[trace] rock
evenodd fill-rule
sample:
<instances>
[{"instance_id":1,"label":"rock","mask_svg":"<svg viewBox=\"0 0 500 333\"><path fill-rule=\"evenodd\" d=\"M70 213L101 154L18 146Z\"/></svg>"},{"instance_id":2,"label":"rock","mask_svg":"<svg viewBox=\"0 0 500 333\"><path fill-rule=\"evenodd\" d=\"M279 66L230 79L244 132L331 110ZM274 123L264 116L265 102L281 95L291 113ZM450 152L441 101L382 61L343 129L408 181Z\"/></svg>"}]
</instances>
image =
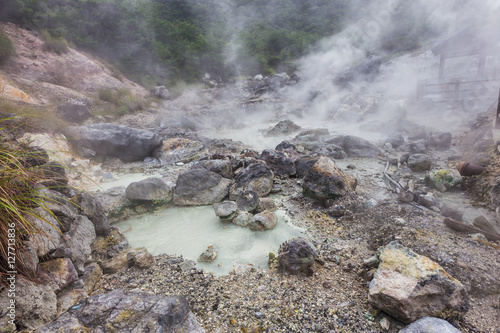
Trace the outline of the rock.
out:
<instances>
[{"instance_id":1,"label":"rock","mask_svg":"<svg viewBox=\"0 0 500 333\"><path fill-rule=\"evenodd\" d=\"M41 208L35 208L33 214L28 215L27 218L29 221L38 232L31 237L32 246L34 251L39 258L44 257L61 246L62 241L60 228L57 228L58 222L53 216Z\"/></svg>"},{"instance_id":2,"label":"rock","mask_svg":"<svg viewBox=\"0 0 500 333\"><path fill-rule=\"evenodd\" d=\"M142 269L146 269L151 268L154 264L155 266L156 261L153 255L149 253L141 252L139 252L134 256L135 262L134 266L139 268Z\"/></svg>"},{"instance_id":3,"label":"rock","mask_svg":"<svg viewBox=\"0 0 500 333\"><path fill-rule=\"evenodd\" d=\"M278 270L283 273L313 275L313 267L314 261L317 256L316 250L314 248L308 241L303 238L294 238L280 245L278 253Z\"/></svg>"},{"instance_id":4,"label":"rock","mask_svg":"<svg viewBox=\"0 0 500 333\"><path fill-rule=\"evenodd\" d=\"M249 225L250 230L257 231L271 230L272 229L277 225L277 221L278 221L277 217L273 212L267 211L263 212L255 215Z\"/></svg>"},{"instance_id":5,"label":"rock","mask_svg":"<svg viewBox=\"0 0 500 333\"><path fill-rule=\"evenodd\" d=\"M162 146L154 151L153 156L159 160L163 164L172 164L178 162L182 162L186 163L202 157L205 152L205 148L202 142L187 139L183 138L170 138L165 140L164 139Z\"/></svg>"},{"instance_id":6,"label":"rock","mask_svg":"<svg viewBox=\"0 0 500 333\"><path fill-rule=\"evenodd\" d=\"M96 156L105 157L116 157L120 159L124 162L143 161L146 157L150 156L153 150L161 144L161 140L153 132L146 130L132 128L120 125L105 123L101 123L83 126L72 126L67 128L64 133L71 145L80 153L83 147L95 152Z\"/></svg>"},{"instance_id":7,"label":"rock","mask_svg":"<svg viewBox=\"0 0 500 333\"><path fill-rule=\"evenodd\" d=\"M447 206L449 205L444 204L440 209L441 215L443 215L445 217L449 217L453 219L458 221L462 221L462 219L464 212L455 207Z\"/></svg>"},{"instance_id":8,"label":"rock","mask_svg":"<svg viewBox=\"0 0 500 333\"><path fill-rule=\"evenodd\" d=\"M89 220L93 223L95 229L96 235L101 236L106 236L109 232L110 226L105 213L102 205L100 201L93 196L85 192L81 192L74 197L69 200L74 204L77 209L79 214L87 216Z\"/></svg>"},{"instance_id":9,"label":"rock","mask_svg":"<svg viewBox=\"0 0 500 333\"><path fill-rule=\"evenodd\" d=\"M347 158L347 153L339 146L338 145L329 143L330 144L322 144L318 146L318 147L314 149L314 153L323 155L329 157L333 159L343 159Z\"/></svg>"},{"instance_id":10,"label":"rock","mask_svg":"<svg viewBox=\"0 0 500 333\"><path fill-rule=\"evenodd\" d=\"M349 135L344 137L341 145L340 145L345 152L349 157L375 157L381 153L380 148L366 140L359 137Z\"/></svg>"},{"instance_id":11,"label":"rock","mask_svg":"<svg viewBox=\"0 0 500 333\"><path fill-rule=\"evenodd\" d=\"M296 150L296 146L288 141L283 141L275 147L276 152L277 151L290 150Z\"/></svg>"},{"instance_id":12,"label":"rock","mask_svg":"<svg viewBox=\"0 0 500 333\"><path fill-rule=\"evenodd\" d=\"M315 142L319 142L324 137L329 135L330 134L328 130L329 129L323 128L322 129L318 129L306 130L301 132L297 135L295 137L295 141L298 143Z\"/></svg>"},{"instance_id":13,"label":"rock","mask_svg":"<svg viewBox=\"0 0 500 333\"><path fill-rule=\"evenodd\" d=\"M179 267L182 271L187 272L185 271L190 271L196 268L196 266L195 262L191 260L187 260L179 264Z\"/></svg>"},{"instance_id":14,"label":"rock","mask_svg":"<svg viewBox=\"0 0 500 333\"><path fill-rule=\"evenodd\" d=\"M86 267L82 277L82 280L84 284L84 289L86 293L90 295L94 290L96 285L102 277L103 273L102 269L100 267L97 263L93 262Z\"/></svg>"},{"instance_id":15,"label":"rock","mask_svg":"<svg viewBox=\"0 0 500 333\"><path fill-rule=\"evenodd\" d=\"M446 321L442 319L431 317L422 317L406 327L399 331L399 333L460 333L461 331L456 328L452 325Z\"/></svg>"},{"instance_id":16,"label":"rock","mask_svg":"<svg viewBox=\"0 0 500 333\"><path fill-rule=\"evenodd\" d=\"M350 82L354 82L360 80L372 81L378 76L380 67L382 62L382 58L372 55L353 67L338 75L333 81L334 84L343 87L347 87Z\"/></svg>"},{"instance_id":17,"label":"rock","mask_svg":"<svg viewBox=\"0 0 500 333\"><path fill-rule=\"evenodd\" d=\"M290 78L286 73L282 73L278 74L274 74L268 81L268 85L273 91L277 91L285 86L289 82Z\"/></svg>"},{"instance_id":18,"label":"rock","mask_svg":"<svg viewBox=\"0 0 500 333\"><path fill-rule=\"evenodd\" d=\"M162 202L168 202L172 200L172 190L161 178L154 177L135 182L133 182L128 185L125 192L126 198L132 201L155 203Z\"/></svg>"},{"instance_id":19,"label":"rock","mask_svg":"<svg viewBox=\"0 0 500 333\"><path fill-rule=\"evenodd\" d=\"M204 332L189 309L189 305L185 299L180 297L170 297L155 295L145 292L135 292L118 289L110 292L90 297L80 303L79 307L63 314L53 322L37 330L36 333L67 333L80 331L97 332L111 331L116 332L186 332L199 333Z\"/></svg>"},{"instance_id":20,"label":"rock","mask_svg":"<svg viewBox=\"0 0 500 333\"><path fill-rule=\"evenodd\" d=\"M326 157L320 157L316 163L309 170L305 176L303 182L304 195L310 196L320 200L337 199L351 193L355 190L357 183L353 177L341 171L332 160Z\"/></svg>"},{"instance_id":21,"label":"rock","mask_svg":"<svg viewBox=\"0 0 500 333\"><path fill-rule=\"evenodd\" d=\"M425 179L427 185L437 189L442 192L444 192L451 188L456 186L462 183L462 178L459 172L455 169L447 169L443 170L434 171L427 175Z\"/></svg>"},{"instance_id":22,"label":"rock","mask_svg":"<svg viewBox=\"0 0 500 333\"><path fill-rule=\"evenodd\" d=\"M499 234L499 233L496 229L483 215L476 217L473 221L473 225L478 228L489 233L494 234Z\"/></svg>"},{"instance_id":23,"label":"rock","mask_svg":"<svg viewBox=\"0 0 500 333\"><path fill-rule=\"evenodd\" d=\"M247 190L255 191L259 197L265 197L270 193L273 187L273 183L274 173L263 163L254 162L239 171L235 176L233 185L231 186L229 195L231 200L236 200L239 194Z\"/></svg>"},{"instance_id":24,"label":"rock","mask_svg":"<svg viewBox=\"0 0 500 333\"><path fill-rule=\"evenodd\" d=\"M269 198L261 198L259 201L259 203L255 211L257 213L263 212L263 211L267 210L273 212L277 210L277 208L276 204L273 199Z\"/></svg>"},{"instance_id":25,"label":"rock","mask_svg":"<svg viewBox=\"0 0 500 333\"><path fill-rule=\"evenodd\" d=\"M412 154L425 154L427 151L428 150L427 143L425 140L419 140L408 144L408 149L411 155Z\"/></svg>"},{"instance_id":26,"label":"rock","mask_svg":"<svg viewBox=\"0 0 500 333\"><path fill-rule=\"evenodd\" d=\"M452 138L452 134L449 132L431 132L429 135L429 142L432 147L435 147L439 149L449 149L451 146Z\"/></svg>"},{"instance_id":27,"label":"rock","mask_svg":"<svg viewBox=\"0 0 500 333\"><path fill-rule=\"evenodd\" d=\"M288 150L278 151L267 149L262 152L260 159L265 161L267 166L272 170L275 175L285 176L296 175L295 162L300 159L300 155L296 151L292 150Z\"/></svg>"},{"instance_id":28,"label":"rock","mask_svg":"<svg viewBox=\"0 0 500 333\"><path fill-rule=\"evenodd\" d=\"M253 220L254 215L246 211L238 211L232 221L233 224L243 227L247 227Z\"/></svg>"},{"instance_id":29,"label":"rock","mask_svg":"<svg viewBox=\"0 0 500 333\"><path fill-rule=\"evenodd\" d=\"M463 285L451 276L438 264L426 257L419 255L395 242L391 243L381 250L379 255L380 263L377 271L369 287L369 295L368 299L371 305L406 323L414 321L424 316L435 316L452 311L466 312L469 308L469 301L467 293Z\"/></svg>"},{"instance_id":30,"label":"rock","mask_svg":"<svg viewBox=\"0 0 500 333\"><path fill-rule=\"evenodd\" d=\"M75 219L70 231L65 234L65 240L61 247L66 254L66 257L70 258L79 274L84 272L84 265L91 253L91 245L96 238L96 235L94 226L86 216L78 215Z\"/></svg>"},{"instance_id":31,"label":"rock","mask_svg":"<svg viewBox=\"0 0 500 333\"><path fill-rule=\"evenodd\" d=\"M296 169L296 176L299 177L304 177L309 170L316 163L320 157L325 156L321 154L311 154L313 155L308 155L300 158L300 159L296 161L295 165Z\"/></svg>"},{"instance_id":32,"label":"rock","mask_svg":"<svg viewBox=\"0 0 500 333\"><path fill-rule=\"evenodd\" d=\"M199 256L198 261L201 262L210 262L214 261L217 257L218 253L213 249L213 245L209 245L207 249Z\"/></svg>"},{"instance_id":33,"label":"rock","mask_svg":"<svg viewBox=\"0 0 500 333\"><path fill-rule=\"evenodd\" d=\"M186 206L208 205L220 202L228 195L230 183L232 182L216 173L203 169L193 169L179 175L176 184L173 201L175 205Z\"/></svg>"},{"instance_id":34,"label":"rock","mask_svg":"<svg viewBox=\"0 0 500 333\"><path fill-rule=\"evenodd\" d=\"M153 91L152 91L155 96L159 98L164 100L168 100L171 98L171 94L169 90L164 86L158 86L154 87Z\"/></svg>"},{"instance_id":35,"label":"rock","mask_svg":"<svg viewBox=\"0 0 500 333\"><path fill-rule=\"evenodd\" d=\"M413 154L408 157L408 166L412 171L416 172L420 172L425 171L431 169L432 165L432 161L430 157L424 154Z\"/></svg>"},{"instance_id":36,"label":"rock","mask_svg":"<svg viewBox=\"0 0 500 333\"><path fill-rule=\"evenodd\" d=\"M192 166L193 169L198 168L204 168L208 170L216 173L220 175L225 178L232 179L234 174L232 164L230 160L226 159L215 159L213 160L206 160L200 161L196 163Z\"/></svg>"},{"instance_id":37,"label":"rock","mask_svg":"<svg viewBox=\"0 0 500 333\"><path fill-rule=\"evenodd\" d=\"M104 274L113 274L118 272L126 268L133 266L135 263L135 258L138 253L147 253L146 248L139 248L135 249L128 249L121 252L111 260L102 261L100 265Z\"/></svg>"},{"instance_id":38,"label":"rock","mask_svg":"<svg viewBox=\"0 0 500 333\"><path fill-rule=\"evenodd\" d=\"M57 304L57 316L58 316L70 309L73 306L79 302L83 299L89 295L82 289L68 289L63 291L58 295Z\"/></svg>"},{"instance_id":39,"label":"rock","mask_svg":"<svg viewBox=\"0 0 500 333\"><path fill-rule=\"evenodd\" d=\"M42 326L54 320L57 314L57 299L56 295L50 286L42 284L37 284L28 280L17 278L16 283L15 312L16 325L18 330L25 329L32 330ZM5 289L0 295L0 306L3 314L10 304L10 297L8 297L8 289Z\"/></svg>"},{"instance_id":40,"label":"rock","mask_svg":"<svg viewBox=\"0 0 500 333\"><path fill-rule=\"evenodd\" d=\"M74 100L74 101L69 102L62 105L58 106L56 113L62 119L69 122L74 122L78 123L83 121L89 118L91 114L89 107L83 102Z\"/></svg>"},{"instance_id":41,"label":"rock","mask_svg":"<svg viewBox=\"0 0 500 333\"><path fill-rule=\"evenodd\" d=\"M236 215L236 213L238 209L236 202L232 201L225 201L220 203L214 204L214 209L216 216L217 216L224 222L228 222L232 220Z\"/></svg>"},{"instance_id":42,"label":"rock","mask_svg":"<svg viewBox=\"0 0 500 333\"><path fill-rule=\"evenodd\" d=\"M44 262L39 264L39 275L41 279L51 286L54 292L58 292L78 279L78 275L73 264L70 259L66 258L62 258Z\"/></svg>"},{"instance_id":43,"label":"rock","mask_svg":"<svg viewBox=\"0 0 500 333\"><path fill-rule=\"evenodd\" d=\"M403 145L405 141L403 135L399 133L395 134L393 134L387 137L387 138L385 141L386 143L390 143L393 148L397 148Z\"/></svg>"},{"instance_id":44,"label":"rock","mask_svg":"<svg viewBox=\"0 0 500 333\"><path fill-rule=\"evenodd\" d=\"M428 193L424 195L419 195L417 198L417 202L425 207L429 208L434 206L437 207L438 205L438 200L432 193Z\"/></svg>"},{"instance_id":45,"label":"rock","mask_svg":"<svg viewBox=\"0 0 500 333\"><path fill-rule=\"evenodd\" d=\"M43 176L43 179L37 182L39 184L53 189L57 191L62 187L66 187L68 183L68 179L66 173L65 167L59 163L53 161L40 166L35 170Z\"/></svg>"},{"instance_id":46,"label":"rock","mask_svg":"<svg viewBox=\"0 0 500 333\"><path fill-rule=\"evenodd\" d=\"M278 122L275 126L268 130L264 132L265 137L266 136L279 136L288 135L292 134L301 130L301 127L289 120L285 120Z\"/></svg>"},{"instance_id":47,"label":"rock","mask_svg":"<svg viewBox=\"0 0 500 333\"><path fill-rule=\"evenodd\" d=\"M327 214L333 217L340 217L344 216L346 212L346 208L345 205L341 204L337 204L339 205L333 205L328 209Z\"/></svg>"},{"instance_id":48,"label":"rock","mask_svg":"<svg viewBox=\"0 0 500 333\"><path fill-rule=\"evenodd\" d=\"M379 323L381 328L386 331L390 329L390 321L385 317L381 319Z\"/></svg>"},{"instance_id":49,"label":"rock","mask_svg":"<svg viewBox=\"0 0 500 333\"><path fill-rule=\"evenodd\" d=\"M236 198L236 202L238 210L246 211L248 212L252 212L256 209L259 204L260 200L259 196L254 191L250 191L248 190L239 194L237 200Z\"/></svg>"}]
</instances>

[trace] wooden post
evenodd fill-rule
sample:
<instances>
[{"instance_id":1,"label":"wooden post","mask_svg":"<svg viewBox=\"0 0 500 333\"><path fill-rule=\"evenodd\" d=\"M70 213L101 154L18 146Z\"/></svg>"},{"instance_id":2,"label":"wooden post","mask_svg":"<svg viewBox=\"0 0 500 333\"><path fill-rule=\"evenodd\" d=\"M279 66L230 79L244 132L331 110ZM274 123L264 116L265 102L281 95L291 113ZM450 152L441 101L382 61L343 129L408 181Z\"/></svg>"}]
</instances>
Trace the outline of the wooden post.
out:
<instances>
[{"instance_id":1,"label":"wooden post","mask_svg":"<svg viewBox=\"0 0 500 333\"><path fill-rule=\"evenodd\" d=\"M499 92L499 96L498 100L496 116L495 123L495 128L500 129L500 90Z\"/></svg>"},{"instance_id":2,"label":"wooden post","mask_svg":"<svg viewBox=\"0 0 500 333\"><path fill-rule=\"evenodd\" d=\"M444 75L445 62L446 58L444 54L441 54L440 62L439 75L439 80L441 81L443 79Z\"/></svg>"}]
</instances>

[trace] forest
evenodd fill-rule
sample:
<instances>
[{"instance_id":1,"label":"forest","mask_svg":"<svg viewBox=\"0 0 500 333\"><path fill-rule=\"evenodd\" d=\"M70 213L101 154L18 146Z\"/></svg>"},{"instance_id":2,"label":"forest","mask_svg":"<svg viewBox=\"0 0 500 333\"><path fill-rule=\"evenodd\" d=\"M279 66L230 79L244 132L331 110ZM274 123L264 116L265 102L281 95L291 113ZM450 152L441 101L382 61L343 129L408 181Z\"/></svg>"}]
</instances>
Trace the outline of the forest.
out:
<instances>
[{"instance_id":1,"label":"forest","mask_svg":"<svg viewBox=\"0 0 500 333\"><path fill-rule=\"evenodd\" d=\"M206 73L224 79L230 77L290 71L296 69L295 60L313 49L318 41L327 36L333 35L363 15L363 7L360 1L334 0L133 0L1 0L0 5L0 20L13 22L31 30L39 32L46 40L51 41L56 51L64 51L66 43L104 58L126 76L146 86L161 84L172 85L178 81L195 82ZM422 32L414 27L417 23L396 17L402 25L399 36L385 40L386 47L398 51L398 44L406 50L418 47L418 40L410 35ZM402 6L410 10L411 2L402 0Z\"/></svg>"}]
</instances>

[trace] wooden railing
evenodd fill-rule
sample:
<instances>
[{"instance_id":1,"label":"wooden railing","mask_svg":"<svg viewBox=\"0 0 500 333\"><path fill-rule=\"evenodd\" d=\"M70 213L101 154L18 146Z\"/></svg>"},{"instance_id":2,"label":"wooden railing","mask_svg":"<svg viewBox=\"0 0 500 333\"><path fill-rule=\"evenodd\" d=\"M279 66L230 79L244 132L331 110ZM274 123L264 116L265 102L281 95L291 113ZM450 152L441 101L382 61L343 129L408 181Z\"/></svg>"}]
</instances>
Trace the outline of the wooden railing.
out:
<instances>
[{"instance_id":1,"label":"wooden railing","mask_svg":"<svg viewBox=\"0 0 500 333\"><path fill-rule=\"evenodd\" d=\"M418 82L417 91L417 101L433 101L438 102L457 101L473 99L480 100L478 101L495 99L500 86L500 79L480 80L468 80L470 81L456 79L440 82L432 82L427 80Z\"/></svg>"}]
</instances>

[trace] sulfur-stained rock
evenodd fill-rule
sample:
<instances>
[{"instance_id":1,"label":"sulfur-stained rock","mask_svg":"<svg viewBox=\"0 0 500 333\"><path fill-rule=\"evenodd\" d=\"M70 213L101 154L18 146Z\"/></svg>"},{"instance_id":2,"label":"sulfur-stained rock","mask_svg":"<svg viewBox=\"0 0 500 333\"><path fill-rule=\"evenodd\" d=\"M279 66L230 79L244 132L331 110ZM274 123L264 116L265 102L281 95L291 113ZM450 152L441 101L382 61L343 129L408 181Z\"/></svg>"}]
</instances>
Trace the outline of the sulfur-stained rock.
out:
<instances>
[{"instance_id":1,"label":"sulfur-stained rock","mask_svg":"<svg viewBox=\"0 0 500 333\"><path fill-rule=\"evenodd\" d=\"M58 292L70 284L78 279L78 275L73 264L70 259L66 258L60 258L39 264L39 275L41 279L51 286L54 292Z\"/></svg>"},{"instance_id":2,"label":"sulfur-stained rock","mask_svg":"<svg viewBox=\"0 0 500 333\"><path fill-rule=\"evenodd\" d=\"M280 245L278 253L278 270L283 273L312 275L313 271L312 267L317 254L315 249L308 241L303 238L294 238Z\"/></svg>"},{"instance_id":3,"label":"sulfur-stained rock","mask_svg":"<svg viewBox=\"0 0 500 333\"><path fill-rule=\"evenodd\" d=\"M222 200L227 196L231 182L231 181L211 171L204 169L194 169L179 175L176 183L176 187L174 191L174 197L173 201L175 205L186 206L208 205L220 202Z\"/></svg>"},{"instance_id":4,"label":"sulfur-stained rock","mask_svg":"<svg viewBox=\"0 0 500 333\"><path fill-rule=\"evenodd\" d=\"M417 254L396 242L392 242L382 249L379 256L380 262L378 269L369 287L369 302L375 307L406 323L414 321L425 316L437 316L441 314L455 311L466 312L469 308L469 298L463 285L451 276L438 264L426 257Z\"/></svg>"},{"instance_id":5,"label":"sulfur-stained rock","mask_svg":"<svg viewBox=\"0 0 500 333\"><path fill-rule=\"evenodd\" d=\"M461 184L462 178L458 171L454 169L453 170L449 169L440 170L431 172L430 174L425 177L425 180L427 185L437 189L442 192L444 192L451 188Z\"/></svg>"},{"instance_id":6,"label":"sulfur-stained rock","mask_svg":"<svg viewBox=\"0 0 500 333\"><path fill-rule=\"evenodd\" d=\"M261 153L260 159L265 161L267 166L272 170L275 175L285 176L286 175L290 176L296 174L295 162L300 159L300 155L294 150L284 150L280 151L267 149Z\"/></svg>"},{"instance_id":7,"label":"sulfur-stained rock","mask_svg":"<svg viewBox=\"0 0 500 333\"><path fill-rule=\"evenodd\" d=\"M320 157L316 163L309 169L304 178L303 183L304 195L310 196L322 200L333 199L337 199L344 196L349 193L353 192L356 188L357 182L353 177L340 170L330 158L324 157Z\"/></svg>"},{"instance_id":8,"label":"sulfur-stained rock","mask_svg":"<svg viewBox=\"0 0 500 333\"><path fill-rule=\"evenodd\" d=\"M213 245L209 245L207 249L199 256L198 261L201 262L210 262L214 261L217 257L218 255L217 251L214 250Z\"/></svg>"},{"instance_id":9,"label":"sulfur-stained rock","mask_svg":"<svg viewBox=\"0 0 500 333\"><path fill-rule=\"evenodd\" d=\"M255 191L259 197L265 197L270 193L273 187L273 183L274 173L263 163L256 163L258 162L250 164L238 172L235 176L234 182L230 189L230 200L236 200L239 194L247 190Z\"/></svg>"},{"instance_id":10,"label":"sulfur-stained rock","mask_svg":"<svg viewBox=\"0 0 500 333\"><path fill-rule=\"evenodd\" d=\"M419 172L429 170L432 166L432 161L430 157L424 154L413 154L408 157L408 161L407 162L410 169L415 172Z\"/></svg>"},{"instance_id":11,"label":"sulfur-stained rock","mask_svg":"<svg viewBox=\"0 0 500 333\"><path fill-rule=\"evenodd\" d=\"M204 152L204 146L201 142L187 139L183 138L170 138L163 141L162 146L154 151L154 157L158 159L162 164L172 164L179 161L184 162L189 162L201 157Z\"/></svg>"},{"instance_id":12,"label":"sulfur-stained rock","mask_svg":"<svg viewBox=\"0 0 500 333\"><path fill-rule=\"evenodd\" d=\"M134 266L135 266L141 269L147 269L153 266L156 262L156 261L153 255L149 253L144 252L140 252L135 255L135 261Z\"/></svg>"},{"instance_id":13,"label":"sulfur-stained rock","mask_svg":"<svg viewBox=\"0 0 500 333\"><path fill-rule=\"evenodd\" d=\"M249 225L250 230L259 231L274 229L277 224L277 220L278 221L277 217L273 212L267 211L263 211L263 212L255 215Z\"/></svg>"},{"instance_id":14,"label":"sulfur-stained rock","mask_svg":"<svg viewBox=\"0 0 500 333\"><path fill-rule=\"evenodd\" d=\"M255 211L257 213L263 212L263 211L267 210L272 212L276 211L277 207L276 204L273 199L269 198L261 198L257 207Z\"/></svg>"}]
</instances>

